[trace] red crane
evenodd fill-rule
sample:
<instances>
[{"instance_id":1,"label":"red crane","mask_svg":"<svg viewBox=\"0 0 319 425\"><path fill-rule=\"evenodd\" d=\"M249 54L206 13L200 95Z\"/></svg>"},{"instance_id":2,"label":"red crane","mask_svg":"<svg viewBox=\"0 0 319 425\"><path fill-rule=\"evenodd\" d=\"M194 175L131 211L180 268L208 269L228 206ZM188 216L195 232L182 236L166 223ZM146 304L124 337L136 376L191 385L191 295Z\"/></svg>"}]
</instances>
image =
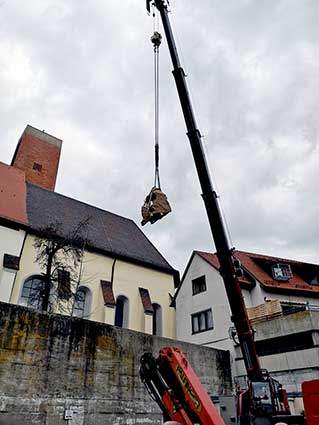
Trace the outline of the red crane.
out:
<instances>
[{"instance_id":1,"label":"red crane","mask_svg":"<svg viewBox=\"0 0 319 425\"><path fill-rule=\"evenodd\" d=\"M167 419L179 422L183 425L203 424L208 425L225 425L223 421L204 388L184 355L177 348L171 347L166 347L161 349L157 360L149 353L144 354L141 359L140 374L142 379L152 396L159 405Z\"/></svg>"}]
</instances>

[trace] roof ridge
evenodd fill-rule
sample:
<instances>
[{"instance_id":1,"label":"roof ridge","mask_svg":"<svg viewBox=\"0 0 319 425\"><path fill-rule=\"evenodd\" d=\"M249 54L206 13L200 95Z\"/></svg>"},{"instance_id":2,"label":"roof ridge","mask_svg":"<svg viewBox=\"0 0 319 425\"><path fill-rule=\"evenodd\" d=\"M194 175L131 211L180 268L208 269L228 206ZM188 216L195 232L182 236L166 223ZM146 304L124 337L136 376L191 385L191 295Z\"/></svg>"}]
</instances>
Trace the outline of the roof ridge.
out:
<instances>
[{"instance_id":1,"label":"roof ridge","mask_svg":"<svg viewBox=\"0 0 319 425\"><path fill-rule=\"evenodd\" d=\"M314 266L318 266L319 264L313 263L312 263L305 261L295 260L283 257L269 255L267 254L262 254L251 252L239 250L236 249L235 252L241 253L246 255L254 257L254 258L267 259L282 260L288 262L299 264L304 264Z\"/></svg>"},{"instance_id":2,"label":"roof ridge","mask_svg":"<svg viewBox=\"0 0 319 425\"><path fill-rule=\"evenodd\" d=\"M216 252L212 252L199 250L193 250L194 253L202 253L212 255L217 255Z\"/></svg>"},{"instance_id":3,"label":"roof ridge","mask_svg":"<svg viewBox=\"0 0 319 425\"><path fill-rule=\"evenodd\" d=\"M246 251L235 249L234 251L235 255L237 253L246 255L251 256L254 258L267 259L272 259L280 261L285 261L291 263L300 264L304 264L312 266L319 266L319 264L313 263L312 263L305 261L295 260L283 257L275 256L267 254L262 254L254 252ZM212 252L199 250L194 250L194 252L198 253L202 253L216 256L217 254L216 252Z\"/></svg>"},{"instance_id":4,"label":"roof ridge","mask_svg":"<svg viewBox=\"0 0 319 425\"><path fill-rule=\"evenodd\" d=\"M257 260L263 261L272 260L278 262L282 262L291 263L292 266L298 266L304 269L311 268L318 271L319 264L309 263L286 259L279 257L270 256L243 251L235 250L234 253L235 257L241 261L243 269L258 282L261 287L270 292L287 292L285 291L295 292L300 295L309 296L319 296L319 287L314 286L304 277L300 274L295 272L291 279L287 282L279 282L266 270L264 270ZM217 255L212 253L201 251L193 251L193 254L197 254L210 264L210 265L218 270L217 265L219 263ZM185 270L182 281L185 276L186 272ZM296 280L296 276L300 281Z\"/></svg>"}]
</instances>

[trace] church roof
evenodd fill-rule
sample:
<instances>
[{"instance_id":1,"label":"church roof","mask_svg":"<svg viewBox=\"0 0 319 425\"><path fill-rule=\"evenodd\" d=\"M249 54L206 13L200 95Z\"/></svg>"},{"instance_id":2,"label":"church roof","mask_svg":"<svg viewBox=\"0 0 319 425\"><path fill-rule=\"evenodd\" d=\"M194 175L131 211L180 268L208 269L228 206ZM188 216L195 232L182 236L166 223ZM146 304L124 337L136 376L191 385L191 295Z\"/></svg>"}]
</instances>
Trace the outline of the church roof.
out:
<instances>
[{"instance_id":1,"label":"church roof","mask_svg":"<svg viewBox=\"0 0 319 425\"><path fill-rule=\"evenodd\" d=\"M122 259L125 259L170 273L176 272L132 220L82 202L34 185L27 183L27 203L28 227L33 231L38 232L50 225L55 225L59 234L62 236L66 235L83 221L87 221L87 225L83 227L83 236L87 241L87 248Z\"/></svg>"},{"instance_id":2,"label":"church roof","mask_svg":"<svg viewBox=\"0 0 319 425\"><path fill-rule=\"evenodd\" d=\"M19 141L10 166L0 162L0 225L16 228L21 228L38 235L49 227L60 236L69 237L75 229L80 227L85 234L81 235L76 231L76 236L82 236L86 242L86 249L106 255L112 258L120 259L174 275L175 286L179 284L179 272L174 270L161 254L132 220L60 194L54 191L60 155L62 140L36 128L28 125L24 131ZM86 222L86 226L79 226L82 222Z\"/></svg>"}]
</instances>

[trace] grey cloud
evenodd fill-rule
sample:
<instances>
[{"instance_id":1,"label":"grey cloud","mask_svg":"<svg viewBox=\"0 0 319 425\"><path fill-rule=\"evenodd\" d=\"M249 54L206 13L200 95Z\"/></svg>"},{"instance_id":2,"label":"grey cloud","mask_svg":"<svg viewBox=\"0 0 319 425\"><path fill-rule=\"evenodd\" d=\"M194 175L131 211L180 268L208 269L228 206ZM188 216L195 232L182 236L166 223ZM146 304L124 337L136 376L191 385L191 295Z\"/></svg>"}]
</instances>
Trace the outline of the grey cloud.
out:
<instances>
[{"instance_id":1,"label":"grey cloud","mask_svg":"<svg viewBox=\"0 0 319 425\"><path fill-rule=\"evenodd\" d=\"M318 112L319 74L318 70L319 6L315 0L305 2L281 0L262 1L172 0L172 18L193 98L200 128L205 137L204 142L236 248L317 261L318 217L319 202L316 198L319 118ZM149 40L153 20L146 15L144 2L139 0L80 3L76 1L30 0L27 7L19 0L1 4L0 25L0 74L1 160L9 162L18 138L27 122L64 139L57 191L140 221L140 205L153 182L153 86L152 47ZM192 249L214 250L175 87L165 40L161 49L161 179L174 211L157 225L143 227L145 233L174 266L183 269Z\"/></svg>"}]
</instances>

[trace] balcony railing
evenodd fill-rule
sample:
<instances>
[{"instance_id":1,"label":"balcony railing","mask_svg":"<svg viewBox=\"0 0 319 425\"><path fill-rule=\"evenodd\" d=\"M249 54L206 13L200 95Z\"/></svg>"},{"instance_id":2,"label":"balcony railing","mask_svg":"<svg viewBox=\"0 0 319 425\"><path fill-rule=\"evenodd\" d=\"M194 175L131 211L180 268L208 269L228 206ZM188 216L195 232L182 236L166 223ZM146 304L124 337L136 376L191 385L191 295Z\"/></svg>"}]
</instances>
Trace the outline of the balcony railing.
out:
<instances>
[{"instance_id":1,"label":"balcony railing","mask_svg":"<svg viewBox=\"0 0 319 425\"><path fill-rule=\"evenodd\" d=\"M287 316L293 314L304 311L319 312L319 305L309 304L311 303L292 302L286 301L273 300L263 303L265 304L248 309L248 314L252 323L257 323L274 319L275 318L283 316Z\"/></svg>"}]
</instances>

